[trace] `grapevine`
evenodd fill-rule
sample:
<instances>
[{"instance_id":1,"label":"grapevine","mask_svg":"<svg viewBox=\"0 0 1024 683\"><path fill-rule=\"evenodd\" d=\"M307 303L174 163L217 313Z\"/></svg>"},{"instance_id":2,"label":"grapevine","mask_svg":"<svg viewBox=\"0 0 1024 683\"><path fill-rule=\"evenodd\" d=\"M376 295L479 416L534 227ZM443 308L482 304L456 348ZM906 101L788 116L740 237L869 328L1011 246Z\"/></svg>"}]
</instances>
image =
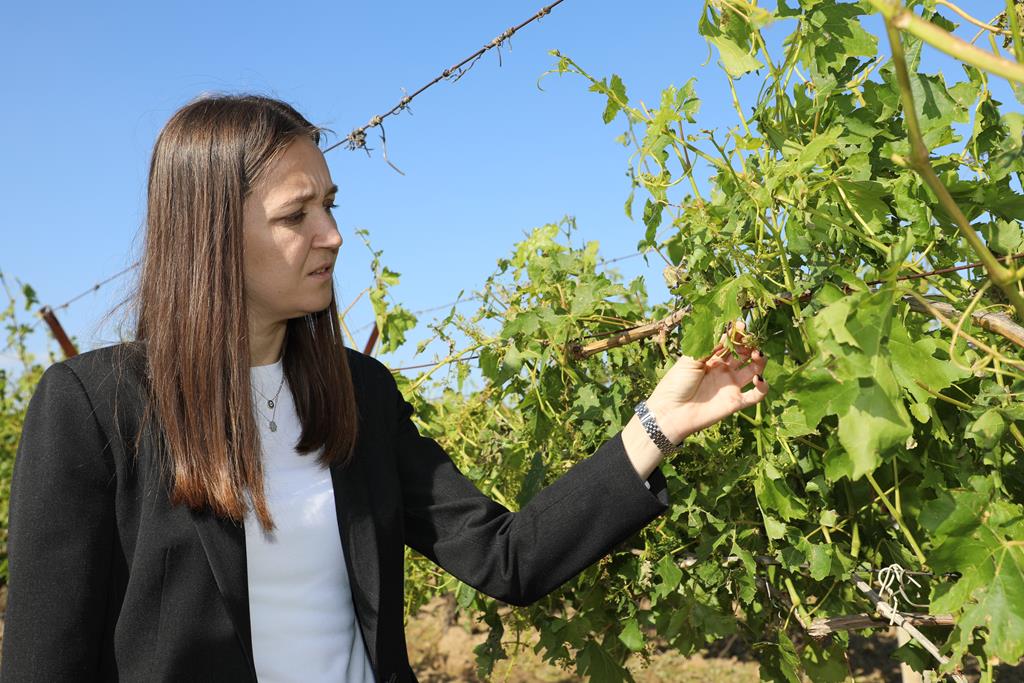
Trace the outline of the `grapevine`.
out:
<instances>
[{"instance_id":1,"label":"grapevine","mask_svg":"<svg viewBox=\"0 0 1024 683\"><path fill-rule=\"evenodd\" d=\"M736 125L714 128L701 121L697 79L663 89L656 108L631 99L620 76L598 78L557 50L551 74L581 78L603 101L602 120L623 130L617 140L629 150L626 213L643 224L639 248L661 253L673 301L651 303L642 278L627 282L600 265L596 241L578 247L572 220L537 228L498 264L472 317L454 312L433 325L434 337L462 353L454 339L468 336L477 359L432 368L430 379L403 380L422 431L438 439L482 490L514 509L625 425L628 407L646 395L679 354L704 357L728 322L743 316L770 360L768 401L692 438L660 468L668 480L672 509L604 559L532 607L507 609L410 554L408 579L413 607L444 591L491 628L491 637L476 650L483 676L514 648L523 629L537 628L541 656L598 681L633 680L625 660L667 646L687 655L726 635L740 634L756 652L764 679L845 681L850 631L898 618L921 636L896 652L914 667L956 674L971 654L985 671L1024 656L1024 437L1020 430L1024 370L1019 333L1023 315L1024 117L995 100L989 80L1022 73L1015 52L978 62L956 42L949 4L791 0L768 10L749 0L707 1L697 30L708 42L731 87ZM937 47L964 59L959 77L921 71L921 51ZM861 23L874 10L889 20L882 42ZM879 590L878 571L887 568L913 580ZM760 78L756 101L742 102L736 81ZM466 389L472 361L484 379L483 387ZM648 324L650 334L622 334ZM441 396L421 398L429 386Z\"/></svg>"}]
</instances>

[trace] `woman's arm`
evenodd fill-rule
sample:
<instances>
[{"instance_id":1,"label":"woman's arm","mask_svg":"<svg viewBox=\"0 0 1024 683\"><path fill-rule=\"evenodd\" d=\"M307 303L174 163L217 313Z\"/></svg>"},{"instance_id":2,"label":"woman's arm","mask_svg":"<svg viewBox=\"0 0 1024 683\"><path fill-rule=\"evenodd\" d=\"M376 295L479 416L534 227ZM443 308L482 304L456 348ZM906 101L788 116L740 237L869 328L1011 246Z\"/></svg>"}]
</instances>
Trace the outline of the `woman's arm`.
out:
<instances>
[{"instance_id":1,"label":"woman's arm","mask_svg":"<svg viewBox=\"0 0 1024 683\"><path fill-rule=\"evenodd\" d=\"M656 469L649 478L650 491L629 462L619 433L534 496L519 512L513 512L484 495L459 471L438 443L420 434L411 419L413 408L402 396L387 370L388 393L396 403L395 447L402 490L405 543L479 591L514 605L524 605L538 600L608 553L614 546L627 539L668 508L665 477Z\"/></svg>"},{"instance_id":2,"label":"woman's arm","mask_svg":"<svg viewBox=\"0 0 1024 683\"><path fill-rule=\"evenodd\" d=\"M634 418L627 427L600 446L590 457L577 463L515 514L482 494L455 466L437 442L419 434L411 419L413 407L402 397L389 371L382 380L396 404L395 436L405 518L406 543L466 583L491 596L516 605L529 604L562 585L669 508L665 478L657 468L663 456ZM666 376L649 399L663 429L675 444L691 433L763 398L767 388L761 375L765 361L761 355L750 361L751 351L740 345L734 358L711 357L707 362L683 358ZM754 379L755 388L743 393L740 388Z\"/></svg>"},{"instance_id":3,"label":"woman's arm","mask_svg":"<svg viewBox=\"0 0 1024 683\"><path fill-rule=\"evenodd\" d=\"M107 448L108 441L93 413L93 408L77 375L62 362L46 369L29 404L13 470L8 537L8 596L0 677L4 683L74 681L97 680L106 613L111 548L115 526L113 505L114 473Z\"/></svg>"}]
</instances>

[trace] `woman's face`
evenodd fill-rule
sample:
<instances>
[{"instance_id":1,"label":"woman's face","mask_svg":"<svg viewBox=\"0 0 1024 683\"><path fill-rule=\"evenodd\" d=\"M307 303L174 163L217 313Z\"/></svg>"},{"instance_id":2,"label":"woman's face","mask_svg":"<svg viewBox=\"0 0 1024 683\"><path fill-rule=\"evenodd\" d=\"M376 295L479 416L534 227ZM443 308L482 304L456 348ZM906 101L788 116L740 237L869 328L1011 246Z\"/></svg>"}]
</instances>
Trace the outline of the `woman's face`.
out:
<instances>
[{"instance_id":1,"label":"woman's face","mask_svg":"<svg viewBox=\"0 0 1024 683\"><path fill-rule=\"evenodd\" d=\"M272 165L246 198L243 207L243 237L245 290L249 316L253 329L258 331L282 321L326 309L331 303L333 267L342 239L331 211L337 188L333 183L322 153L310 139L302 138L290 144ZM326 265L327 275L312 274Z\"/></svg>"}]
</instances>

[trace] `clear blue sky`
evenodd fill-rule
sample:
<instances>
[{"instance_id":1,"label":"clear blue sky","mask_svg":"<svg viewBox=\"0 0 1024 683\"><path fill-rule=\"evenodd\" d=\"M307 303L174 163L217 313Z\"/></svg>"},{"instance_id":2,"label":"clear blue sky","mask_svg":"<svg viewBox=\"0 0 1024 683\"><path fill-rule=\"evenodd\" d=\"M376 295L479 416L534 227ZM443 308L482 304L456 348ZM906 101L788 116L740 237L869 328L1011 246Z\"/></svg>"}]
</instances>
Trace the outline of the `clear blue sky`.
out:
<instances>
[{"instance_id":1,"label":"clear blue sky","mask_svg":"<svg viewBox=\"0 0 1024 683\"><path fill-rule=\"evenodd\" d=\"M286 99L314 122L344 134L399 101L403 87L412 91L501 32L533 14L546 0L339 3L306 2L296 8L269 2L116 2L90 7L77 3L9 5L0 32L0 63L7 64L0 134L1 271L34 286L42 302L57 305L134 261L141 246L147 165L156 134L175 110L202 91L253 91ZM500 259L526 231L569 214L576 217L582 239L599 239L605 258L631 253L644 229L622 213L629 182L624 174L629 151L614 142L624 125L601 123L602 101L577 77L537 79L555 63L548 50L557 48L598 76L620 73L632 98L655 104L662 88L697 75L703 106L698 119L707 127L737 125L724 78L695 29L701 2L680 0L639 3L569 0L518 34L501 56L489 53L459 83L440 83L415 100L412 114L386 120L390 157L406 174L395 173L380 156L338 149L326 154L333 178L340 187L337 215L344 242L335 276L342 307L370 283L369 253L353 230L365 227L388 267L403 274L393 296L411 310L442 304L481 285ZM111 325L97 327L102 316L124 293L128 276L87 296L59 314L82 351L118 341ZM656 255L647 267L641 258L616 264L627 277L645 273L652 300L667 297ZM383 359L393 367L431 359L412 355L425 330L423 321L406 348ZM347 320L354 329L373 320L369 303L359 302ZM986 20L998 12L1003 2L987 0L967 4ZM38 353L55 346L41 325L31 345ZM947 64L928 56L928 71ZM756 75L743 82L756 87Z\"/></svg>"}]
</instances>

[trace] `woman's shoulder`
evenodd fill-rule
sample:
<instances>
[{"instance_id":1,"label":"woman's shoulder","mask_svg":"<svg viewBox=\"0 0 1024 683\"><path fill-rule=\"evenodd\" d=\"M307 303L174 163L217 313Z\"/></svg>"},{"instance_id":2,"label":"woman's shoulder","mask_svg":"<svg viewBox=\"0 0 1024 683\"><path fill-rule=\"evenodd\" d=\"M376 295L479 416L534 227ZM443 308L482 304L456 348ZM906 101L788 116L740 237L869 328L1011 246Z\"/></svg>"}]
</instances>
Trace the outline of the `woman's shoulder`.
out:
<instances>
[{"instance_id":1,"label":"woman's shoulder","mask_svg":"<svg viewBox=\"0 0 1024 683\"><path fill-rule=\"evenodd\" d=\"M372 382L386 376L391 376L390 370L378 359L354 349L346 346L347 358L349 367L355 381L367 379Z\"/></svg>"},{"instance_id":2,"label":"woman's shoulder","mask_svg":"<svg viewBox=\"0 0 1024 683\"><path fill-rule=\"evenodd\" d=\"M399 392L392 372L378 359L346 346L348 364L353 383L353 387L359 400L372 402L383 401L387 402L393 394Z\"/></svg>"},{"instance_id":3,"label":"woman's shoulder","mask_svg":"<svg viewBox=\"0 0 1024 683\"><path fill-rule=\"evenodd\" d=\"M35 390L34 395L48 395L49 399L38 399L42 403L49 401L58 412L81 401L90 408L90 412L97 415L113 414L122 405L122 415L135 415L145 400L145 350L138 342L122 342L81 353L71 358L56 362L45 369Z\"/></svg>"},{"instance_id":4,"label":"woman's shoulder","mask_svg":"<svg viewBox=\"0 0 1024 683\"><path fill-rule=\"evenodd\" d=\"M59 363L71 371L88 390L95 391L112 390L126 378L130 381L137 382L145 377L145 350L143 342L127 341L86 351Z\"/></svg>"},{"instance_id":5,"label":"woman's shoulder","mask_svg":"<svg viewBox=\"0 0 1024 683\"><path fill-rule=\"evenodd\" d=\"M138 425L145 393L142 389L140 378L144 377L144 353L140 353L139 345L133 342L125 342L88 351L50 365L43 373L34 391L29 410L37 428L42 424L47 431L53 431L53 420L62 424L75 425L74 429L96 428L101 434L131 433ZM26 417L26 429L30 421Z\"/></svg>"}]
</instances>

